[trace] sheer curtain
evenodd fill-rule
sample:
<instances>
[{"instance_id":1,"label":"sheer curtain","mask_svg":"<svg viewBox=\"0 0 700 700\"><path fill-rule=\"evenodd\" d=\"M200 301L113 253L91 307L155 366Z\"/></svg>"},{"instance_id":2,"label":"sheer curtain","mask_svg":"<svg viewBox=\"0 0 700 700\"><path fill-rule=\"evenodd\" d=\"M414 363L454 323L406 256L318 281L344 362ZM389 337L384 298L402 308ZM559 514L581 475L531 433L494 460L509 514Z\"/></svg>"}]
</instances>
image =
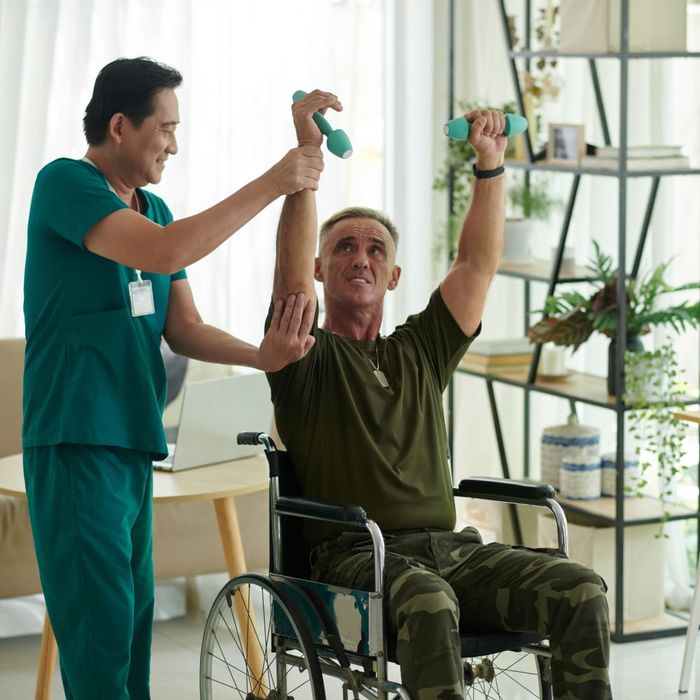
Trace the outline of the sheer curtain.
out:
<instances>
[{"instance_id":1,"label":"sheer curtain","mask_svg":"<svg viewBox=\"0 0 700 700\"><path fill-rule=\"evenodd\" d=\"M152 189L167 201L176 218L190 215L212 205L266 170L295 144L290 108L293 91L318 87L336 92L345 104L345 112L328 116L333 126L347 130L355 150L347 162L325 153L325 170L317 200L320 219L346 205L386 206L385 113L394 96L386 97L385 43L405 20L394 16L393 0L307 0L300 2L273 0L0 0L0 83L3 97L0 112L0 337L23 335L22 295L27 216L36 172L46 163L59 156L81 157L86 150L81 121L98 69L118 56L147 55L180 69L185 81L178 91L181 121L178 131L179 153L169 161L162 183ZM274 242L280 199L216 251L188 269L196 301L204 319L254 343L260 339L271 290ZM39 632L44 609L33 599L2 602L0 636ZM180 598L160 589L158 614L170 615L183 607ZM405 200L401 186L388 211L394 216ZM407 249L421 245L419 236L412 236ZM404 140L393 137L397 150L404 150Z\"/></svg>"},{"instance_id":2,"label":"sheer curtain","mask_svg":"<svg viewBox=\"0 0 700 700\"><path fill-rule=\"evenodd\" d=\"M192 214L212 205L266 170L295 144L290 108L292 93L297 89L329 88L342 97L346 110L329 118L333 125L346 130L356 146L353 157L346 162L328 154L318 199L319 218L353 202L382 208L384 202L383 57L384 6L381 0L309 0L300 4L274 0L250 2L219 0L0 0L0 83L4 87L0 121L0 336L23 334L22 293L26 222L34 177L43 164L59 156L81 157L86 149L80 122L99 68L116 57L147 55L178 68L185 77L179 95L181 124L178 130L179 154L169 161L162 183L152 189L166 200L176 218ZM189 268L190 281L203 318L253 342L259 341L270 294L276 223L282 200L271 206L213 254Z\"/></svg>"}]
</instances>

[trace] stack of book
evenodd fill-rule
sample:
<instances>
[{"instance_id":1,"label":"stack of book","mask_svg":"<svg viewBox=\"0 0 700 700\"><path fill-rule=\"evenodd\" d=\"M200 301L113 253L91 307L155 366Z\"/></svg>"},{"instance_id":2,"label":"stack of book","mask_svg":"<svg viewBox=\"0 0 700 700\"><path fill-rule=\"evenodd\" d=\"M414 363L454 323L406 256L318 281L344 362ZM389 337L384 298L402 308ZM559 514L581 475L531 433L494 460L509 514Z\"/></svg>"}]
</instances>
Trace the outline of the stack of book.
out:
<instances>
[{"instance_id":1,"label":"stack of book","mask_svg":"<svg viewBox=\"0 0 700 700\"><path fill-rule=\"evenodd\" d=\"M657 146L649 145L647 146L631 146L627 148L627 171L634 171L681 170L690 168L689 158L681 153L681 146L669 145L663 145ZM619 148L610 146L597 147L596 156L585 156L580 159L580 168L586 168L617 171L619 167Z\"/></svg>"},{"instance_id":2,"label":"stack of book","mask_svg":"<svg viewBox=\"0 0 700 700\"><path fill-rule=\"evenodd\" d=\"M464 356L460 364L462 368L488 373L528 368L532 359L532 348L527 337L490 340L476 340Z\"/></svg>"}]
</instances>

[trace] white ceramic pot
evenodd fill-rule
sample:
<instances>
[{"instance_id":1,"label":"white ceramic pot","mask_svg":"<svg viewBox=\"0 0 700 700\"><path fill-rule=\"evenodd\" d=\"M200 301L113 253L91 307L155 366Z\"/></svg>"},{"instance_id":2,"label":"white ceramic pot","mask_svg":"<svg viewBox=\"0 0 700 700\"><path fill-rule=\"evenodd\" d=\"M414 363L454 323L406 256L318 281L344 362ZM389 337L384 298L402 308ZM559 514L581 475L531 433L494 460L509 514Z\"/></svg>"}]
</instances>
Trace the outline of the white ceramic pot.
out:
<instances>
[{"instance_id":1,"label":"white ceramic pot","mask_svg":"<svg viewBox=\"0 0 700 700\"><path fill-rule=\"evenodd\" d=\"M602 478L602 496L615 496L616 490L616 464L617 456L615 452L610 452L601 456ZM625 454L624 463L624 496L629 497L635 495L636 484L639 472L639 461L636 456L629 454Z\"/></svg>"},{"instance_id":2,"label":"white ceramic pot","mask_svg":"<svg viewBox=\"0 0 700 700\"><path fill-rule=\"evenodd\" d=\"M590 463L599 460L600 450L600 431L594 427L579 425L576 416L571 415L565 425L548 427L543 430L541 441L541 481L557 488L560 487L559 477L562 459L566 457L576 463Z\"/></svg>"},{"instance_id":3,"label":"white ceramic pot","mask_svg":"<svg viewBox=\"0 0 700 700\"><path fill-rule=\"evenodd\" d=\"M505 224L504 237L504 245L502 259L511 262L522 262L530 260L530 246L535 234L535 227L534 222L530 219L508 219Z\"/></svg>"},{"instance_id":4,"label":"white ceramic pot","mask_svg":"<svg viewBox=\"0 0 700 700\"><path fill-rule=\"evenodd\" d=\"M560 493L564 498L587 500L600 498L601 494L601 458L588 455L579 455L575 449L573 453L562 458L559 473Z\"/></svg>"}]
</instances>

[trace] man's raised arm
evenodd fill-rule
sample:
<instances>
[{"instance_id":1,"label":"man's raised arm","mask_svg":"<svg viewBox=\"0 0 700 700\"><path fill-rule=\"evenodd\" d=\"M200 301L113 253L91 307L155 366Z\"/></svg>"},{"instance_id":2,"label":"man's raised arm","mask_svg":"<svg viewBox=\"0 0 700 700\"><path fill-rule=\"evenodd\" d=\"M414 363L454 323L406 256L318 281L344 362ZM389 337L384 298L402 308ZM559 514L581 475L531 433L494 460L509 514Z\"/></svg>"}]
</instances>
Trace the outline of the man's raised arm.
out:
<instances>
[{"instance_id":1,"label":"man's raised arm","mask_svg":"<svg viewBox=\"0 0 700 700\"><path fill-rule=\"evenodd\" d=\"M306 307L315 310L314 265L317 236L317 221L315 193L312 189L305 189L286 197L278 226L276 258L273 291L273 302L286 302L290 295L303 293L308 301ZM323 137L312 117L314 111L325 112L329 107L338 111L342 110L342 106L334 94L315 90L294 103L292 109L299 146L306 148L319 148Z\"/></svg>"},{"instance_id":2,"label":"man's raised arm","mask_svg":"<svg viewBox=\"0 0 700 700\"><path fill-rule=\"evenodd\" d=\"M505 198L504 175L500 174L493 177L475 177L471 204L462 227L455 262L440 286L442 297L451 314L466 335L473 335L478 328L482 316L488 289L497 269L502 251L505 214ZM479 173L488 175L502 166L507 137L502 135L506 120L502 113L490 110L477 110L465 116L472 124L469 141L476 152L476 168Z\"/></svg>"}]
</instances>

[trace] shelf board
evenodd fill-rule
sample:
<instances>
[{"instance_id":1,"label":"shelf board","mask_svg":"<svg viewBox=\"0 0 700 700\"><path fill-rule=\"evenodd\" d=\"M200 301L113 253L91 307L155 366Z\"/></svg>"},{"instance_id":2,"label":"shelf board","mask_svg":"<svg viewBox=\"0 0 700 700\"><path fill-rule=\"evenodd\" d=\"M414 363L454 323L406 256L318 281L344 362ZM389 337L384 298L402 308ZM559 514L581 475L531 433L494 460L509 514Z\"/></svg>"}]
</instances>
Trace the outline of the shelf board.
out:
<instances>
[{"instance_id":1,"label":"shelf board","mask_svg":"<svg viewBox=\"0 0 700 700\"><path fill-rule=\"evenodd\" d=\"M660 615L648 618L638 618L623 621L623 631L622 636L618 636L613 629L611 636L611 641L621 643L683 635L686 633L688 621L673 611L668 611ZM611 626L614 626L614 615L611 609Z\"/></svg>"},{"instance_id":2,"label":"shelf board","mask_svg":"<svg viewBox=\"0 0 700 700\"><path fill-rule=\"evenodd\" d=\"M538 377L534 384L528 384L529 366L504 370L485 371L468 366L458 365L457 372L526 389L588 404L619 411L626 411L631 409L623 404L618 404L614 395L607 395L607 378L572 370L565 378L559 378L555 380ZM688 405L697 404L700 400L697 394L678 397L682 403Z\"/></svg>"},{"instance_id":3,"label":"shelf board","mask_svg":"<svg viewBox=\"0 0 700 700\"><path fill-rule=\"evenodd\" d=\"M549 282L551 271L552 263L548 261L534 259L530 261L514 261L502 260L498 270L499 275L534 281ZM600 279L590 274L590 270L584 266L575 266L574 273L560 273L557 282L591 282Z\"/></svg>"},{"instance_id":4,"label":"shelf board","mask_svg":"<svg viewBox=\"0 0 700 700\"><path fill-rule=\"evenodd\" d=\"M510 58L574 58L597 59L618 59L622 58L621 52L592 53L578 52L561 52L554 50L513 50L507 52ZM645 51L627 51L627 57L634 60L643 59L678 58L700 58L700 52L674 51L657 51L653 52Z\"/></svg>"},{"instance_id":5,"label":"shelf board","mask_svg":"<svg viewBox=\"0 0 700 700\"><path fill-rule=\"evenodd\" d=\"M676 418L678 419L700 424L700 409L695 411L680 411L675 414Z\"/></svg>"},{"instance_id":6,"label":"shelf board","mask_svg":"<svg viewBox=\"0 0 700 700\"><path fill-rule=\"evenodd\" d=\"M607 382L606 378L574 371L563 380L547 380L539 378L534 384L527 384L529 367L489 372L484 372L467 367L459 366L458 371L464 373L520 387L533 389L539 392L546 393L566 399L571 399L606 408L621 409L622 407L617 405L615 397L607 395Z\"/></svg>"},{"instance_id":7,"label":"shelf board","mask_svg":"<svg viewBox=\"0 0 700 700\"><path fill-rule=\"evenodd\" d=\"M610 170L599 168L584 168L567 165L561 165L551 162L542 160L532 163L521 160L507 160L505 163L506 167L514 168L532 171L538 170L552 172L559 172L578 175L586 174L589 175L613 177L618 178L622 176L622 172L615 170ZM674 169L626 171L626 178L648 177L700 175L700 168L684 168L682 169Z\"/></svg>"},{"instance_id":8,"label":"shelf board","mask_svg":"<svg viewBox=\"0 0 700 700\"><path fill-rule=\"evenodd\" d=\"M672 504L662 504L660 500L647 497L626 497L624 501L624 525L631 525L651 524L661 522L664 518L664 510L669 513L669 520L674 520L698 517L698 512L684 506ZM558 494L556 498L564 510L589 517L601 523L613 526L616 521L615 514L616 498L610 497L588 500L567 499Z\"/></svg>"}]
</instances>

